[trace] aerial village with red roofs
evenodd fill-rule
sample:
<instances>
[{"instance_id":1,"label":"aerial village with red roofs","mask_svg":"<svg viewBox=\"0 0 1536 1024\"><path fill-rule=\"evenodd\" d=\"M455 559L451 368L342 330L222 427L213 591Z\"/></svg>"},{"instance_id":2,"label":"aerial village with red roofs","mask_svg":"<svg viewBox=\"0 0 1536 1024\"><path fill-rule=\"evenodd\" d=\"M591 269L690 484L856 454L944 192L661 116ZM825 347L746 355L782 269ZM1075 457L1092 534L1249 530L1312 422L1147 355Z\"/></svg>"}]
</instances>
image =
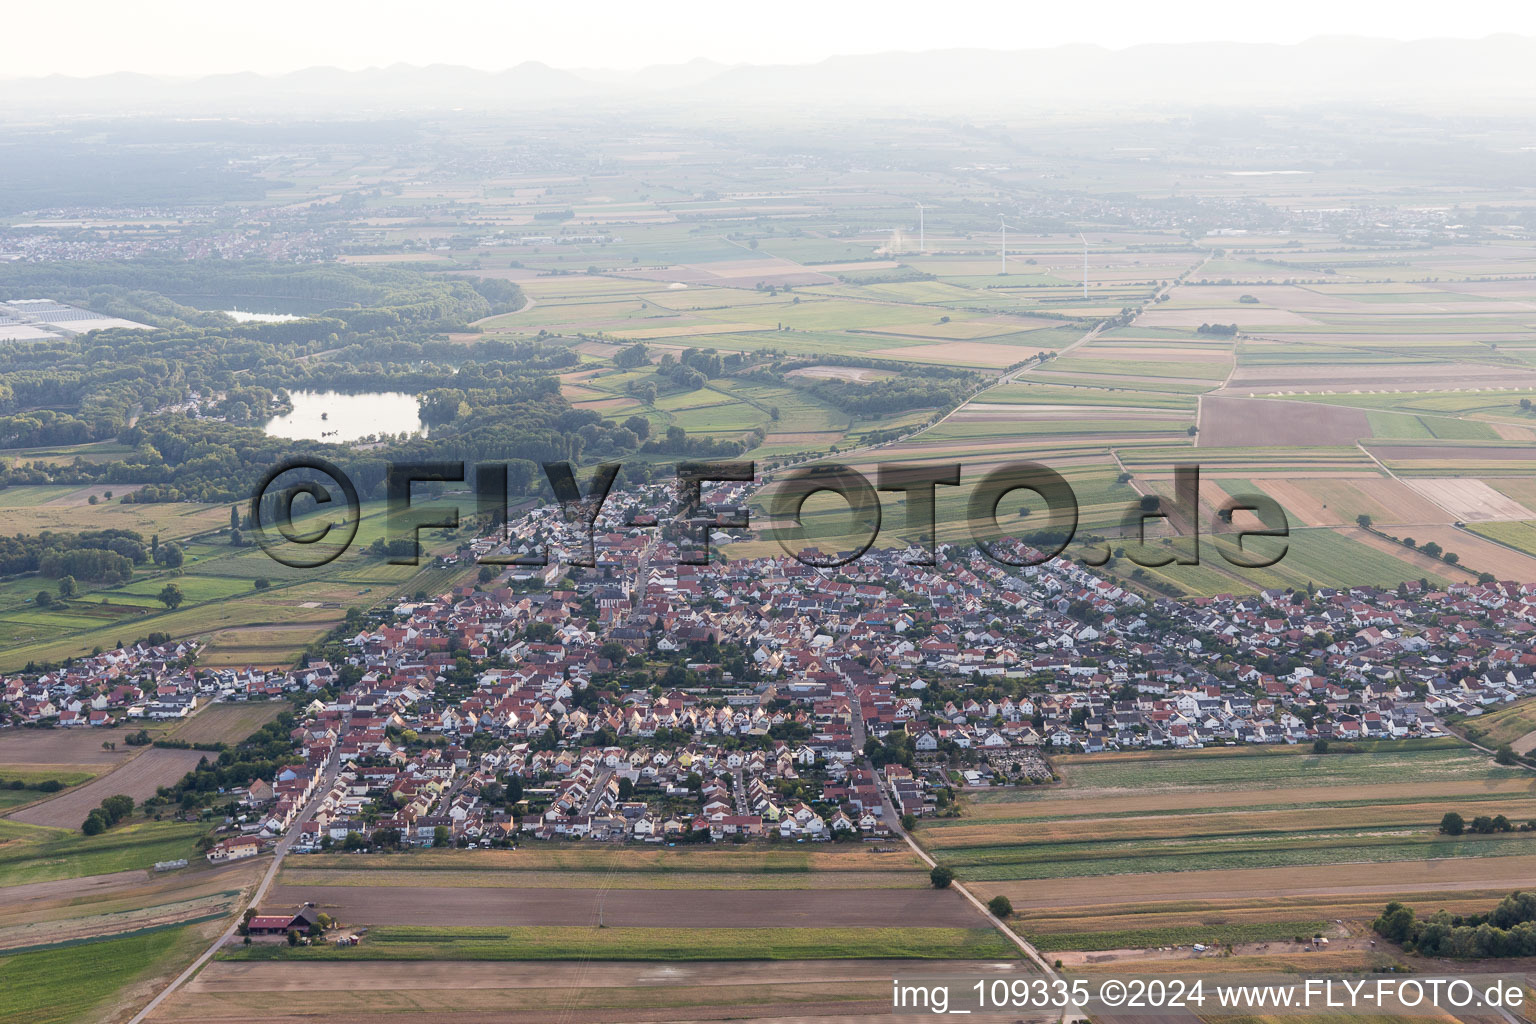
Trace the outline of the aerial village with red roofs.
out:
<instances>
[{"instance_id":1,"label":"aerial village with red roofs","mask_svg":"<svg viewBox=\"0 0 1536 1024\"><path fill-rule=\"evenodd\" d=\"M195 643L117 648L47 672L0 680L0 712L11 724L78 728L185 717L207 702L292 701L291 761L234 792L244 810L206 851L210 860L242 859L283 837L296 851L444 846L504 846L531 839L659 843L880 839L918 817L949 814L957 788L1051 782L1051 754L1443 736L1448 715L1473 716L1536 692L1536 656L1528 652L1536 614L1536 585L1491 581L1432 590L1419 584L1148 601L1063 558L1020 568L941 544L935 566L913 565L906 550L875 550L833 572L784 555L683 564L678 546L700 529L723 547L734 537L722 527L748 498L744 485L718 486L690 521L652 528L638 512L677 497L669 486L610 497L593 527L595 566L499 566L483 581L351 620L335 637L339 656L280 671L197 668ZM462 548L459 557L527 555L567 529L555 507L544 507Z\"/></svg>"}]
</instances>

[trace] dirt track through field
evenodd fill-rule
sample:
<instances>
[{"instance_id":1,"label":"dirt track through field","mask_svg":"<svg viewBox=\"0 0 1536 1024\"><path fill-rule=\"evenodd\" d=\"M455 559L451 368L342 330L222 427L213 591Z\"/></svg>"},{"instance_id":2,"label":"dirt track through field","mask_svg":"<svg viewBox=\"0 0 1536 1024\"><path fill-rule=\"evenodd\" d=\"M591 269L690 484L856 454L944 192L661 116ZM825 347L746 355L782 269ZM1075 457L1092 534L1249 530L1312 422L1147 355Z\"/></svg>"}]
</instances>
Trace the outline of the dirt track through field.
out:
<instances>
[{"instance_id":1,"label":"dirt track through field","mask_svg":"<svg viewBox=\"0 0 1536 1024\"><path fill-rule=\"evenodd\" d=\"M394 887L320 886L283 884L274 886L266 901L267 908L281 908L311 901L347 925L562 926L597 924L600 905L605 926L663 927L684 924L699 927L883 927L895 923L927 927L977 927L981 922L974 910L953 893L936 890L704 890L612 890L563 888L462 890L438 887Z\"/></svg>"}]
</instances>

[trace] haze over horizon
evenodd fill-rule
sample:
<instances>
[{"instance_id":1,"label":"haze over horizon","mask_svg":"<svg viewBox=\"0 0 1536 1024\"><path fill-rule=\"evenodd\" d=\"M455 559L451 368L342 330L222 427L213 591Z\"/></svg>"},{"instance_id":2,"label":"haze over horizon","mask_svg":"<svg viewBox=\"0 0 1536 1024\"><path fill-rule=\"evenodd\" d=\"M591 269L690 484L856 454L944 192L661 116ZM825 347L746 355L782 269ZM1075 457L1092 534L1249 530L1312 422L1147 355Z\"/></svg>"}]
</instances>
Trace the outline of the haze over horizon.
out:
<instances>
[{"instance_id":1,"label":"haze over horizon","mask_svg":"<svg viewBox=\"0 0 1536 1024\"><path fill-rule=\"evenodd\" d=\"M949 4L938 18L930 5L903 0L872 11L861 6L833 7L795 0L776 6L770 17L730 14L696 0L670 4L665 14L607 0L580 9L511 7L476 11L473 23L450 16L423 20L419 8L395 0L366 4L351 0L319 5L280 0L264 5L258 17L238 5L209 5L170 0L126 7L94 0L21 8L7 15L13 45L0 79L62 74L81 78L122 71L181 77L237 72L280 74L316 67L356 70L403 65L447 64L498 72L532 60L562 69L630 70L704 60L727 64L808 64L834 57L965 48L1016 50L1087 44L1118 50L1140 45L1219 42L1293 44L1321 37L1360 37L1398 41L1481 38L1498 34L1536 35L1536 7L1504 2L1468 3L1455 7L1419 2L1397 5L1386 23L1374 7L1307 0L1289 5L1282 19L1270 11L1199 0L1172 10L1116 0L1079 8L1002 8L976 3Z\"/></svg>"}]
</instances>

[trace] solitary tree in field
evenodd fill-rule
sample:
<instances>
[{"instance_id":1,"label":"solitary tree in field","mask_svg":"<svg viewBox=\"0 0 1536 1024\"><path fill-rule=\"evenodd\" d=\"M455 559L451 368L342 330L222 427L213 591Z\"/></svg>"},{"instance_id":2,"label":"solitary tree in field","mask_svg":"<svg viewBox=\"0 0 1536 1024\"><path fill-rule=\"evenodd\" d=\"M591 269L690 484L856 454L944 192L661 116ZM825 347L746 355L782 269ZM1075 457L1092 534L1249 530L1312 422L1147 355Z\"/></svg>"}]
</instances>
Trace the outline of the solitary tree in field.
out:
<instances>
[{"instance_id":1,"label":"solitary tree in field","mask_svg":"<svg viewBox=\"0 0 1536 1024\"><path fill-rule=\"evenodd\" d=\"M1372 524L1372 517L1367 514L1361 514L1356 517L1357 525L1363 529L1369 529Z\"/></svg>"},{"instance_id":2,"label":"solitary tree in field","mask_svg":"<svg viewBox=\"0 0 1536 1024\"><path fill-rule=\"evenodd\" d=\"M1497 750L1495 757L1496 763L1507 766L1516 764L1516 755L1512 748L1509 744L1503 744Z\"/></svg>"},{"instance_id":3,"label":"solitary tree in field","mask_svg":"<svg viewBox=\"0 0 1536 1024\"><path fill-rule=\"evenodd\" d=\"M160 546L154 557L156 563L170 569L180 568L184 562L184 552L180 545L174 542L169 542Z\"/></svg>"},{"instance_id":4,"label":"solitary tree in field","mask_svg":"<svg viewBox=\"0 0 1536 1024\"><path fill-rule=\"evenodd\" d=\"M174 610L186 600L184 594L177 584L172 583L166 585L157 596L159 601L170 610Z\"/></svg>"},{"instance_id":5,"label":"solitary tree in field","mask_svg":"<svg viewBox=\"0 0 1536 1024\"><path fill-rule=\"evenodd\" d=\"M1455 812L1447 812L1443 817L1438 830L1443 834L1457 836L1463 834L1465 827L1465 822L1461 815Z\"/></svg>"},{"instance_id":6,"label":"solitary tree in field","mask_svg":"<svg viewBox=\"0 0 1536 1024\"><path fill-rule=\"evenodd\" d=\"M1002 895L996 895L988 903L988 911L1000 919L1006 919L1014 912L1011 903L1007 897Z\"/></svg>"},{"instance_id":7,"label":"solitary tree in field","mask_svg":"<svg viewBox=\"0 0 1536 1024\"><path fill-rule=\"evenodd\" d=\"M954 872L949 868L941 865L933 868L930 873L930 880L933 887L937 889L944 889L949 887L954 878Z\"/></svg>"}]
</instances>

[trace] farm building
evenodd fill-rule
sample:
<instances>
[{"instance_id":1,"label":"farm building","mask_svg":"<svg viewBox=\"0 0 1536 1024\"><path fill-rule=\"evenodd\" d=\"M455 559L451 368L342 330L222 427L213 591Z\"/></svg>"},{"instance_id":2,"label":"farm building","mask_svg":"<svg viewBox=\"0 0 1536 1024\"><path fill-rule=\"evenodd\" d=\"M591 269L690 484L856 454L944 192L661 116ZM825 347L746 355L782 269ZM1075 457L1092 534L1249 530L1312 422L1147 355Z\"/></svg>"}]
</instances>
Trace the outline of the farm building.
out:
<instances>
[{"instance_id":1,"label":"farm building","mask_svg":"<svg viewBox=\"0 0 1536 1024\"><path fill-rule=\"evenodd\" d=\"M248 925L249 934L253 936L268 935L282 935L295 930L307 932L317 925L319 914L312 904L306 904L293 914L259 914L251 919Z\"/></svg>"}]
</instances>

